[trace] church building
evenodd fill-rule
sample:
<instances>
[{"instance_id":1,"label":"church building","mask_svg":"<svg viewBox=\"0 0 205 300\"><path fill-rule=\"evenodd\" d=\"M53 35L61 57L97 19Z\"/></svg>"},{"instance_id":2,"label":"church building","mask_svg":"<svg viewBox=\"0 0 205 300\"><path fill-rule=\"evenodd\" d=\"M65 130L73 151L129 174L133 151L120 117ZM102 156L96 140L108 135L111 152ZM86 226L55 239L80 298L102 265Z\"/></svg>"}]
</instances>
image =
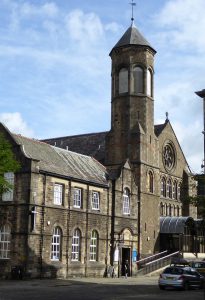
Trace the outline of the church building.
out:
<instances>
[{"instance_id":1,"label":"church building","mask_svg":"<svg viewBox=\"0 0 205 300\"><path fill-rule=\"evenodd\" d=\"M183 202L184 197L195 195L196 185L185 157L167 115L164 124L154 125L154 58L156 51L138 30L132 21L131 25L112 49L110 55L112 63L111 80L111 127L109 131L48 139L41 141L24 137L10 132L4 125L0 123L0 131L11 144L16 158L21 163L21 168L17 173L5 172L5 178L15 186L12 190L0 196L0 270L3 277L9 276L12 266L22 266L25 273L33 277L105 276L108 266L114 266L118 276L124 275L124 262L129 261L131 277L137 274L137 260L165 250L176 251L179 245L176 235L172 240L168 234L177 232L166 232L163 225L170 222L193 220L197 218L196 209L192 206Z\"/></svg>"}]
</instances>

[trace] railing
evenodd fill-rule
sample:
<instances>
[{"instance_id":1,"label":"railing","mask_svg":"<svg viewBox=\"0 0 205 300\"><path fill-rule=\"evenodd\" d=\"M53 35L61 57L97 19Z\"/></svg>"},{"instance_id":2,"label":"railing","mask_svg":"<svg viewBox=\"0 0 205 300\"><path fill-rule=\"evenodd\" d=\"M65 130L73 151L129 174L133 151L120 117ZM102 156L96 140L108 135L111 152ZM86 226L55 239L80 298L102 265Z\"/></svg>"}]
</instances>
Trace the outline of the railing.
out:
<instances>
[{"instance_id":1,"label":"railing","mask_svg":"<svg viewBox=\"0 0 205 300\"><path fill-rule=\"evenodd\" d=\"M167 265L171 263L171 259L174 257L178 257L180 254L180 252L178 251L173 253L157 259L149 262L145 263L143 268L139 270L138 269L137 275L144 275L150 273L159 269L166 266Z\"/></svg>"},{"instance_id":2,"label":"railing","mask_svg":"<svg viewBox=\"0 0 205 300\"><path fill-rule=\"evenodd\" d=\"M140 267L145 265L147 263L157 259L157 258L164 257L167 252L168 254L168 250L164 250L166 251L161 252L145 258L137 261L138 266L140 269Z\"/></svg>"}]
</instances>

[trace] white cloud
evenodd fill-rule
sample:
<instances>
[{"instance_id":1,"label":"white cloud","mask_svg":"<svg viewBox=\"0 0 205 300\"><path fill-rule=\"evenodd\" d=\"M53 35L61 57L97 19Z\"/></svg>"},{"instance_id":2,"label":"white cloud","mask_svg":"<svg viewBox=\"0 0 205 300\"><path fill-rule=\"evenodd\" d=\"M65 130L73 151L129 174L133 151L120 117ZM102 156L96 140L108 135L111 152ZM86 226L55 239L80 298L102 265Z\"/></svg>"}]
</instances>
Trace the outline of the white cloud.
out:
<instances>
[{"instance_id":1,"label":"white cloud","mask_svg":"<svg viewBox=\"0 0 205 300\"><path fill-rule=\"evenodd\" d=\"M7 126L10 131L15 133L19 133L23 135L31 137L35 135L34 134L33 130L29 128L25 121L23 120L21 114L18 112L14 112L16 113L1 113L0 116L0 122L1 122Z\"/></svg>"},{"instance_id":2,"label":"white cloud","mask_svg":"<svg viewBox=\"0 0 205 300\"><path fill-rule=\"evenodd\" d=\"M79 10L73 10L66 18L66 25L70 35L72 39L77 41L80 42L87 42L85 43L95 42L99 40L103 35L104 29L103 31L103 26L100 19L99 18L96 14L92 13L85 14L83 11Z\"/></svg>"},{"instance_id":3,"label":"white cloud","mask_svg":"<svg viewBox=\"0 0 205 300\"><path fill-rule=\"evenodd\" d=\"M121 31L122 31L122 26L115 22L110 23L105 25L105 30L108 31L115 33L117 33Z\"/></svg>"},{"instance_id":4,"label":"white cloud","mask_svg":"<svg viewBox=\"0 0 205 300\"><path fill-rule=\"evenodd\" d=\"M46 2L45 4L41 5L35 5L31 3L27 2L25 2L21 5L19 5L19 10L22 17L40 16L44 16L52 18L57 16L59 11L57 6L55 3L51 2Z\"/></svg>"},{"instance_id":5,"label":"white cloud","mask_svg":"<svg viewBox=\"0 0 205 300\"><path fill-rule=\"evenodd\" d=\"M191 169L194 173L200 172L201 170L201 165L203 157L203 137L201 133L201 124L198 120L194 121L193 123L193 121L186 125L181 123L182 122L174 121L172 124L174 130L181 146L186 158L189 165L190 165Z\"/></svg>"},{"instance_id":6,"label":"white cloud","mask_svg":"<svg viewBox=\"0 0 205 300\"><path fill-rule=\"evenodd\" d=\"M204 16L205 6L205 0L171 0L167 1L164 7L161 11L156 17L157 23L163 28L166 33L164 33L162 38L166 38L166 43L176 45L179 49L180 47L189 51L191 49L197 50L200 52L204 52L205 42L204 36L205 20ZM187 45L190 48L186 49Z\"/></svg>"}]
</instances>

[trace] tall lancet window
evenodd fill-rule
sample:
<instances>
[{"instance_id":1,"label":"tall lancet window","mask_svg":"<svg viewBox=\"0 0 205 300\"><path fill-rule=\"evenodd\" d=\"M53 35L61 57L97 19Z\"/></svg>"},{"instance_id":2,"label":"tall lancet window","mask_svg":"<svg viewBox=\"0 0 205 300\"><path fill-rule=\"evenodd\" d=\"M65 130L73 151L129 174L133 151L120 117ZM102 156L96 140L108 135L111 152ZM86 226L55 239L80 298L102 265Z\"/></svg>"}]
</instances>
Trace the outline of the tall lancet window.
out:
<instances>
[{"instance_id":1,"label":"tall lancet window","mask_svg":"<svg viewBox=\"0 0 205 300\"><path fill-rule=\"evenodd\" d=\"M147 71L147 94L148 96L152 96L152 72L149 68Z\"/></svg>"},{"instance_id":2,"label":"tall lancet window","mask_svg":"<svg viewBox=\"0 0 205 300\"><path fill-rule=\"evenodd\" d=\"M127 93L128 91L128 70L126 68L122 68L119 73L119 94L123 93Z\"/></svg>"},{"instance_id":3,"label":"tall lancet window","mask_svg":"<svg viewBox=\"0 0 205 300\"><path fill-rule=\"evenodd\" d=\"M144 72L142 68L138 66L136 68L135 66L133 70L134 86L134 93L143 93L144 91Z\"/></svg>"}]
</instances>

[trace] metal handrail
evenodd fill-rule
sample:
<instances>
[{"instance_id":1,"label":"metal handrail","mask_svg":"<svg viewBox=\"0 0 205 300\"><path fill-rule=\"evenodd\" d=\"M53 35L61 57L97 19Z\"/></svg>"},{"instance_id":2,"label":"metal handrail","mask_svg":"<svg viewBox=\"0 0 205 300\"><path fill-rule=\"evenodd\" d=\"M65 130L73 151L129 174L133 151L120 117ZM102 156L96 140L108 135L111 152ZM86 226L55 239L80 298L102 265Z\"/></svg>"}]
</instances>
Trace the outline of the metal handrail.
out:
<instances>
[{"instance_id":1,"label":"metal handrail","mask_svg":"<svg viewBox=\"0 0 205 300\"><path fill-rule=\"evenodd\" d=\"M166 266L167 265L171 263L171 258L174 257L178 256L180 253L180 251L178 251L173 253L160 258L153 261L149 262L144 265L144 267L139 270L138 269L137 275L144 275L150 273L159 269Z\"/></svg>"},{"instance_id":2,"label":"metal handrail","mask_svg":"<svg viewBox=\"0 0 205 300\"><path fill-rule=\"evenodd\" d=\"M155 258L164 254L168 252L168 250L165 250L165 251L155 254L151 256L145 258L137 261L138 262L135 262L140 264L145 262L148 261L155 259Z\"/></svg>"},{"instance_id":3,"label":"metal handrail","mask_svg":"<svg viewBox=\"0 0 205 300\"><path fill-rule=\"evenodd\" d=\"M161 260L164 260L171 257L175 256L181 252L178 251L173 253L172 253L168 255L155 260L147 263L146 262L145 266L150 265L157 262Z\"/></svg>"}]
</instances>

